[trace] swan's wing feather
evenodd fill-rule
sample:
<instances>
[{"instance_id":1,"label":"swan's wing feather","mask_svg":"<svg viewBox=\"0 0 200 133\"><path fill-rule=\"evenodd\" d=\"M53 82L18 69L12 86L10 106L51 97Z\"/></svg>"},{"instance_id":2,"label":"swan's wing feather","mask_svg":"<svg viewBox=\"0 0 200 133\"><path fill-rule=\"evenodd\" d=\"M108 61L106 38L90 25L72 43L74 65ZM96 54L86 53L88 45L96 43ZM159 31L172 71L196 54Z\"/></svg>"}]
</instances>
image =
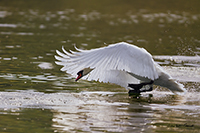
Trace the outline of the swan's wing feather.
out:
<instances>
[{"instance_id":1,"label":"swan's wing feather","mask_svg":"<svg viewBox=\"0 0 200 133\"><path fill-rule=\"evenodd\" d=\"M140 83L140 80L137 79L129 74L125 71L117 70L109 70L102 72L101 78L96 81L98 81L108 83L113 83L121 86L128 89L128 85L129 83L138 84ZM83 77L83 79L92 80L93 78L92 74L93 76L92 72L91 75L90 75Z\"/></svg>"},{"instance_id":2,"label":"swan's wing feather","mask_svg":"<svg viewBox=\"0 0 200 133\"><path fill-rule=\"evenodd\" d=\"M106 47L96 49L88 50L80 50L76 48L79 52L73 52L69 53L63 49L63 50L65 54L58 52L57 53L60 57L55 56L58 61L56 63L59 65L63 65L62 71L66 71L74 76L76 76L77 72L83 69L88 67L92 68L96 68L94 70L90 72L90 74L85 77L89 80L97 80L105 82L110 82L111 78L108 77L112 77L113 81L117 75L112 73L108 75L107 72L112 70L125 71L129 73L132 73L139 76L154 80L158 78L158 75L156 71L152 57L145 49L123 42L115 44L113 44ZM114 75L116 76L111 76Z\"/></svg>"}]
</instances>

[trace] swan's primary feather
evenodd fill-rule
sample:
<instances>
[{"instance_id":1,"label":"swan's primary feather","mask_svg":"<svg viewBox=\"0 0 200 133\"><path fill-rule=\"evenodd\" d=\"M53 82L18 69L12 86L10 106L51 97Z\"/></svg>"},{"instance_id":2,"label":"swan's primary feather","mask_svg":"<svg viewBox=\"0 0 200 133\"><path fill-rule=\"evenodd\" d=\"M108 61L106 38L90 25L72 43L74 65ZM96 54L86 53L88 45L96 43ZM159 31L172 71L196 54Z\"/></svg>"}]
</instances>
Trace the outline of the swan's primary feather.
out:
<instances>
[{"instance_id":1,"label":"swan's primary feather","mask_svg":"<svg viewBox=\"0 0 200 133\"><path fill-rule=\"evenodd\" d=\"M139 82L134 77L129 75L128 73L132 73L141 77L148 78L146 79L154 80L158 78L158 74L154 65L154 62L151 55L144 49L124 42L120 42L120 43L110 45L106 47L96 49L86 50L81 50L75 47L75 49L79 52L70 51L71 53L67 52L62 46L62 49L64 53L62 53L58 50L56 51L59 56L55 56L55 57L58 61L55 62L59 65L63 65L63 68L61 70L71 74L75 77L77 74L77 72L85 68L89 67L94 69L89 75L85 76L85 79L92 80L97 80L101 82L106 82L115 83L125 87L126 86L127 88L127 84L123 85L128 82L130 83L133 82ZM126 79L121 79L121 78L125 78ZM124 76L119 76L122 75Z\"/></svg>"}]
</instances>

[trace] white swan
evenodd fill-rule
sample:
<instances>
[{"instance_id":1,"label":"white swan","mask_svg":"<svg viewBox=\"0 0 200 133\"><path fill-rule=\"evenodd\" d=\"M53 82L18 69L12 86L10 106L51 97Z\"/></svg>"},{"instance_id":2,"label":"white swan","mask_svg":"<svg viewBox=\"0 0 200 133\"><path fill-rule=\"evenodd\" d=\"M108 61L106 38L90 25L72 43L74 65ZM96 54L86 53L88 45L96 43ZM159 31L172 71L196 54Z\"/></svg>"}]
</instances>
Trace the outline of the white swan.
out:
<instances>
[{"instance_id":1,"label":"white swan","mask_svg":"<svg viewBox=\"0 0 200 133\"><path fill-rule=\"evenodd\" d=\"M152 84L158 85L167 88L173 92L184 92L185 90L182 84L178 83L168 74L156 63L154 61L150 53L148 53L145 49L137 47L137 46L129 44L125 42L119 42L121 43L112 44L106 47L88 50L81 50L75 47L77 52L72 51L68 52L62 47L63 53L57 50L56 51L59 56L54 55L57 60L55 63L63 66L60 71L65 71L70 74L74 76L78 75L76 81L81 78L89 80L93 80L97 81L104 82L114 83L123 87L129 90L133 90L135 92L144 92L144 86L148 85L151 88L148 90L152 90ZM143 91L142 89L143 86Z\"/></svg>"}]
</instances>

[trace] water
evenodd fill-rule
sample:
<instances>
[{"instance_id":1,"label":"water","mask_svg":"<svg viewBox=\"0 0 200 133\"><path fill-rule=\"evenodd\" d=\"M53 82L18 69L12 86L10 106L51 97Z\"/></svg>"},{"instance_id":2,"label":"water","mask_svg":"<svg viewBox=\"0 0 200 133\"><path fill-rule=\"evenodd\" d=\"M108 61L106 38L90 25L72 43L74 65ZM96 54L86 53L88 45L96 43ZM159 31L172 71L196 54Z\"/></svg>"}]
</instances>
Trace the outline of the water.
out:
<instances>
[{"instance_id":1,"label":"water","mask_svg":"<svg viewBox=\"0 0 200 133\"><path fill-rule=\"evenodd\" d=\"M2 0L0 4L0 95L0 132L91 132L200 132L200 86L200 41L199 37L200 17L199 1L145 1L125 1L115 0L98 2L92 1L81 1L77 0L68 2L63 0L51 1L25 0L11 1ZM164 88L154 86L153 92L149 93L144 93L139 97L135 98L129 97L126 90L116 85L85 81L74 82L74 78L67 74L60 71L60 66L55 65L54 61L55 49L61 50L62 45L67 49L73 49L74 43L78 48L87 49L100 47L121 41L125 41L144 48L152 54L154 59L169 73L180 82L183 83L188 92L184 95L175 95Z\"/></svg>"}]
</instances>

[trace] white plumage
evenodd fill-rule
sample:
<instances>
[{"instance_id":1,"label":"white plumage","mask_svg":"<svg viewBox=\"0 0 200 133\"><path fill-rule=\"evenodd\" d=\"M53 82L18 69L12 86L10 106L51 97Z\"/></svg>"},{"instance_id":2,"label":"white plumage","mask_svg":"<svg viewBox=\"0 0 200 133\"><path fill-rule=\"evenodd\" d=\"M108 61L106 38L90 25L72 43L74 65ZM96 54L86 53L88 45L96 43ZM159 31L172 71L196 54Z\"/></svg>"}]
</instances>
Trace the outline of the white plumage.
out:
<instances>
[{"instance_id":1,"label":"white plumage","mask_svg":"<svg viewBox=\"0 0 200 133\"><path fill-rule=\"evenodd\" d=\"M58 60L54 63L64 66L60 70L65 71L75 77L79 71L85 68L89 68L94 69L90 73L83 77L84 79L91 80L97 80L95 81L114 83L126 88L129 89L128 84L136 84L141 82L145 82L154 81L154 84L162 86L167 88L174 92L181 92L185 91L182 85L173 80L170 75L165 72L157 63L155 63L150 53L148 53L145 49L123 42L119 42L121 43L112 44L106 47L88 50L81 50L75 47L77 52L72 51L68 52L62 47L63 53L57 50L56 51L59 56L54 56Z\"/></svg>"}]
</instances>

